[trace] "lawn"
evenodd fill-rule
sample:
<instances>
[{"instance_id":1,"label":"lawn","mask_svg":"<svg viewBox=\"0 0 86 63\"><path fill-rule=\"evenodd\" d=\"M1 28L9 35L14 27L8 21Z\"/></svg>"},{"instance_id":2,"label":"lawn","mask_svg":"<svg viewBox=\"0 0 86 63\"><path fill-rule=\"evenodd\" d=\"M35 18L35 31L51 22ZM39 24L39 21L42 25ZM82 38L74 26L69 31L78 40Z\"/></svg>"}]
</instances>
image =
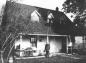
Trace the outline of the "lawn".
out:
<instances>
[{"instance_id":1,"label":"lawn","mask_svg":"<svg viewBox=\"0 0 86 63\"><path fill-rule=\"evenodd\" d=\"M75 59L71 57L73 56L68 56L68 57L60 55L56 55L58 56L55 56L47 58L44 57L40 58L34 58L30 59L32 58L26 59L18 59L14 60L14 63L86 63L86 57L84 56L83 58L81 55L82 59ZM6 60L4 58L5 62L3 63L9 63L7 62L6 61ZM1 59L0 62L1 63Z\"/></svg>"},{"instance_id":2,"label":"lawn","mask_svg":"<svg viewBox=\"0 0 86 63\"><path fill-rule=\"evenodd\" d=\"M29 59L25 59L15 60L15 63L86 63L86 59L76 59L69 57L63 57L59 55L56 56L48 58L39 58Z\"/></svg>"}]
</instances>

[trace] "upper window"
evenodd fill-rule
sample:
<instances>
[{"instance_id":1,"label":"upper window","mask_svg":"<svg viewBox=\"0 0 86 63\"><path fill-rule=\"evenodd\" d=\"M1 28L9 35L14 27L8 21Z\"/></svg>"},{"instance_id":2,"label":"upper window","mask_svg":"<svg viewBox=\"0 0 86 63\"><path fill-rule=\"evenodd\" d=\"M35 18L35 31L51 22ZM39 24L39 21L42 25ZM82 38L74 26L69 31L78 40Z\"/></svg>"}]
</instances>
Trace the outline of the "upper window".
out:
<instances>
[{"instance_id":1,"label":"upper window","mask_svg":"<svg viewBox=\"0 0 86 63\"><path fill-rule=\"evenodd\" d=\"M32 12L31 15L31 21L36 22L36 21L39 22L40 15L37 10L36 10Z\"/></svg>"}]
</instances>

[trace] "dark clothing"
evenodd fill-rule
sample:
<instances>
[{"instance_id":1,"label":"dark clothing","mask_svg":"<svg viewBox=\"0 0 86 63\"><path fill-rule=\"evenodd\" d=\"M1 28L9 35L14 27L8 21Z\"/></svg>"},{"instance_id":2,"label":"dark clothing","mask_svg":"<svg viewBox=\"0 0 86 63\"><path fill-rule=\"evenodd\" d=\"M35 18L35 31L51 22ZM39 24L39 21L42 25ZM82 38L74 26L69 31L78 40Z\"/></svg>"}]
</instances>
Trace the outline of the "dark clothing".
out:
<instances>
[{"instance_id":1,"label":"dark clothing","mask_svg":"<svg viewBox=\"0 0 86 63\"><path fill-rule=\"evenodd\" d=\"M45 57L48 58L49 56L49 51L46 51Z\"/></svg>"},{"instance_id":2,"label":"dark clothing","mask_svg":"<svg viewBox=\"0 0 86 63\"><path fill-rule=\"evenodd\" d=\"M50 44L46 44L45 46L45 50L48 51L50 50Z\"/></svg>"},{"instance_id":3,"label":"dark clothing","mask_svg":"<svg viewBox=\"0 0 86 63\"><path fill-rule=\"evenodd\" d=\"M46 44L45 47L45 52L46 52L45 56L48 57L49 57L49 56L50 44Z\"/></svg>"}]
</instances>

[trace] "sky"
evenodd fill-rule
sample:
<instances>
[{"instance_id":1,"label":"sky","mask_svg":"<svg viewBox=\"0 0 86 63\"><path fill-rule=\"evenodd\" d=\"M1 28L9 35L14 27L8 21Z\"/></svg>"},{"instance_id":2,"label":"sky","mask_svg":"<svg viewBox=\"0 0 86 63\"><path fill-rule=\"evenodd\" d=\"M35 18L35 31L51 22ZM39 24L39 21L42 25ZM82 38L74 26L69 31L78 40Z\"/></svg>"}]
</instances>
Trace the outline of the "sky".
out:
<instances>
[{"instance_id":1,"label":"sky","mask_svg":"<svg viewBox=\"0 0 86 63\"><path fill-rule=\"evenodd\" d=\"M49 9L55 10L56 7L59 7L60 12L62 8L62 4L63 4L65 0L17 0L19 4L20 3L30 5L34 6L41 7ZM6 0L0 0L0 10L2 6L2 5L6 3Z\"/></svg>"},{"instance_id":2,"label":"sky","mask_svg":"<svg viewBox=\"0 0 86 63\"><path fill-rule=\"evenodd\" d=\"M59 11L62 11L62 4L67 0L17 0L19 4L20 3L28 5L40 7L50 9L55 10L57 6L59 9ZM4 5L6 2L6 0L0 0L0 12L3 4ZM71 18L71 15L73 14L69 13L67 14L66 14L69 18L69 19L73 21L74 18Z\"/></svg>"},{"instance_id":3,"label":"sky","mask_svg":"<svg viewBox=\"0 0 86 63\"><path fill-rule=\"evenodd\" d=\"M18 2L25 4L29 5L27 4L40 7L51 9L55 10L56 6L57 8L58 6L60 11L62 8L62 4L63 4L65 0L21 0Z\"/></svg>"}]
</instances>

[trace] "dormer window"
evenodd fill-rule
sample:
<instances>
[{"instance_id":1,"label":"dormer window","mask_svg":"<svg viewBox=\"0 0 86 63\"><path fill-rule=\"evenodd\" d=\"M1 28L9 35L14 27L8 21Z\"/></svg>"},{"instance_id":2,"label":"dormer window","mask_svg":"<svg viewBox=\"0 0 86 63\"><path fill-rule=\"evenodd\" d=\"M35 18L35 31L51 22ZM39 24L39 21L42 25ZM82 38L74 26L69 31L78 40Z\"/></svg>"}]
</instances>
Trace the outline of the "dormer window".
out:
<instances>
[{"instance_id":1,"label":"dormer window","mask_svg":"<svg viewBox=\"0 0 86 63\"><path fill-rule=\"evenodd\" d=\"M54 17L52 13L50 12L47 17L48 19L47 18L47 23L53 23L53 19Z\"/></svg>"},{"instance_id":2,"label":"dormer window","mask_svg":"<svg viewBox=\"0 0 86 63\"><path fill-rule=\"evenodd\" d=\"M36 10L32 12L31 15L31 21L35 22L39 22L39 19L41 15L39 14L37 10Z\"/></svg>"}]
</instances>

